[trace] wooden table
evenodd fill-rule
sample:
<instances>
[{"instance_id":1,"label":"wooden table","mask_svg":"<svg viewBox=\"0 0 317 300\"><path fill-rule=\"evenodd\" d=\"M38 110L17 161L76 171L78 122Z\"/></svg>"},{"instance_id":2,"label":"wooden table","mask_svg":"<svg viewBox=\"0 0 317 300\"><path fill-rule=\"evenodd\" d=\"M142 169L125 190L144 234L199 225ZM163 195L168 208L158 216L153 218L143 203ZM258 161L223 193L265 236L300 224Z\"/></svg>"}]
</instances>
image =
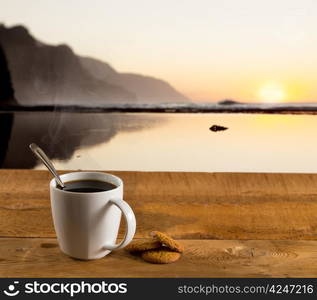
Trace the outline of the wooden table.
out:
<instances>
[{"instance_id":1,"label":"wooden table","mask_svg":"<svg viewBox=\"0 0 317 300\"><path fill-rule=\"evenodd\" d=\"M93 261L81 261L72 259L61 253L57 243L51 217L48 184L50 177L47 171L13 170L0 170L0 277L241 277L317 277L317 175L307 174L263 174L231 173L184 173L150 172L111 172L122 177L125 183L125 198L135 211L137 222L136 238L145 238L151 230L159 230L169 234L183 243L186 250L179 262L168 265L155 265L146 263L122 250L117 251L102 259Z\"/></svg>"}]
</instances>

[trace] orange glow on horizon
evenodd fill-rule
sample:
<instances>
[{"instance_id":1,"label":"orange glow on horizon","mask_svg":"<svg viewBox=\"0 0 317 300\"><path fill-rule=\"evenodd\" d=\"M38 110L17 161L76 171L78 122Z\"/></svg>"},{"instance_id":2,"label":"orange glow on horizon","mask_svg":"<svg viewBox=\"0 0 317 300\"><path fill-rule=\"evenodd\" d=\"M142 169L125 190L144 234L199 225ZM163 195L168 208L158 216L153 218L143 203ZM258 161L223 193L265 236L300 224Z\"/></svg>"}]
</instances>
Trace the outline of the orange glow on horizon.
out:
<instances>
[{"instance_id":1,"label":"orange glow on horizon","mask_svg":"<svg viewBox=\"0 0 317 300\"><path fill-rule=\"evenodd\" d=\"M240 102L269 103L308 102L314 102L314 89L312 88L313 82L293 79L267 81L262 77L258 75L251 79L247 78L238 78L229 85L218 82L214 85L208 84L208 79L201 77L201 84L203 88L199 87L198 84L189 85L185 87L182 83L175 80L175 86L185 95L196 102L216 102L228 99Z\"/></svg>"}]
</instances>

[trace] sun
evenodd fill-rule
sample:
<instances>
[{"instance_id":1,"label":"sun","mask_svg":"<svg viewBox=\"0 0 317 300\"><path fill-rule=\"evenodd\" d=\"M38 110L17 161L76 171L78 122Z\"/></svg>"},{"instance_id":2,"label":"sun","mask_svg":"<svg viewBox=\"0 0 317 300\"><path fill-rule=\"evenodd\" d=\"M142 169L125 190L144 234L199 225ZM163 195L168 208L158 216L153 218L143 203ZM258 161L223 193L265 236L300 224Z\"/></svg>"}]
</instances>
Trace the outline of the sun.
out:
<instances>
[{"instance_id":1,"label":"sun","mask_svg":"<svg viewBox=\"0 0 317 300\"><path fill-rule=\"evenodd\" d=\"M282 86L276 83L270 83L263 85L259 90L258 95L261 101L271 103L282 102L285 100L286 96L285 90L284 90Z\"/></svg>"}]
</instances>

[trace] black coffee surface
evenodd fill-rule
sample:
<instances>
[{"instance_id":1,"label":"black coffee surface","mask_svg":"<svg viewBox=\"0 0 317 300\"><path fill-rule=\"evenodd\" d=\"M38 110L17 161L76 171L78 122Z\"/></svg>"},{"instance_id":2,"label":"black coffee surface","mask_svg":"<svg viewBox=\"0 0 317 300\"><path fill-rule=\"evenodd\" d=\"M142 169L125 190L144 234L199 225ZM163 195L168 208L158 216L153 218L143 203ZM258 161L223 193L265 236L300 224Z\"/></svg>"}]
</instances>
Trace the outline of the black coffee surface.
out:
<instances>
[{"instance_id":1,"label":"black coffee surface","mask_svg":"<svg viewBox=\"0 0 317 300\"><path fill-rule=\"evenodd\" d=\"M76 181L71 181L64 183L65 187L62 190L72 192L87 193L102 192L114 189L117 187L113 184L105 181L89 180L74 180Z\"/></svg>"}]
</instances>

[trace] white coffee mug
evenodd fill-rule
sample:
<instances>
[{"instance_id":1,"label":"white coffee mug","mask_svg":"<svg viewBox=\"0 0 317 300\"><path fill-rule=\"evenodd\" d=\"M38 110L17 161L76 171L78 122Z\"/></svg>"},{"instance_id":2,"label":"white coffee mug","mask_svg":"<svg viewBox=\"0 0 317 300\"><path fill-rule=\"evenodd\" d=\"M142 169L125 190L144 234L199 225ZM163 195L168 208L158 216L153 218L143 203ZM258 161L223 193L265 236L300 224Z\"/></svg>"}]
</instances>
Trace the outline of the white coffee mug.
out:
<instances>
[{"instance_id":1,"label":"white coffee mug","mask_svg":"<svg viewBox=\"0 0 317 300\"><path fill-rule=\"evenodd\" d=\"M113 250L119 249L125 247L133 238L136 228L136 222L134 214L131 208L123 199L123 182L120 178L110 174L99 172L75 172L64 174L60 176L63 182L78 180L95 180L108 182L116 186L115 188L107 191L87 193L64 191L58 187L54 178L50 183L50 192L51 204L54 226L60 248L66 254L72 257L85 260L92 259L97 259L105 256ZM126 221L126 234L122 241L118 244L116 243L122 212Z\"/></svg>"}]
</instances>

